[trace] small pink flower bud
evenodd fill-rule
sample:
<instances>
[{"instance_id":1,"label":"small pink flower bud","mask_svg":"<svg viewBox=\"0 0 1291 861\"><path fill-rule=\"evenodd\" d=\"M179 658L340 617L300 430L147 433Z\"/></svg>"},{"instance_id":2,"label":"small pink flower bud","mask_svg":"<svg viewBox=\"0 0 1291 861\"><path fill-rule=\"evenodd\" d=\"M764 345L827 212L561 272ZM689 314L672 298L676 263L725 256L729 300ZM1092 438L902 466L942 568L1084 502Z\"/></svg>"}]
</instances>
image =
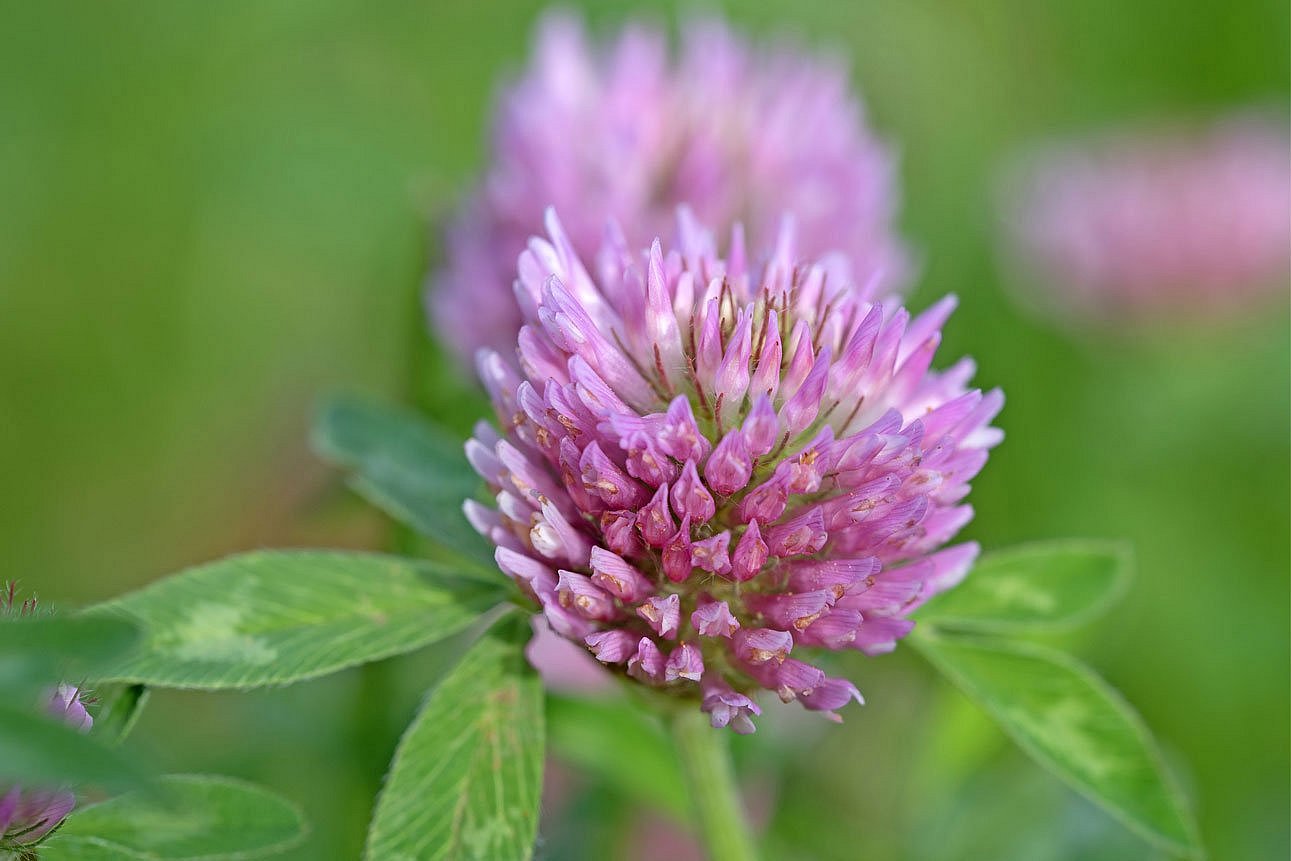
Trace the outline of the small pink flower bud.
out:
<instances>
[{"instance_id":1,"label":"small pink flower bud","mask_svg":"<svg viewBox=\"0 0 1291 861\"><path fill-rule=\"evenodd\" d=\"M628 511L621 510L603 512L600 519L601 531L608 549L622 556L634 556L639 554L644 548L636 530L637 519L635 513Z\"/></svg>"},{"instance_id":2,"label":"small pink flower bud","mask_svg":"<svg viewBox=\"0 0 1291 861\"><path fill-rule=\"evenodd\" d=\"M594 440L584 449L580 462L581 473L585 489L591 494L598 495L610 508L623 508L632 509L644 503L648 497L643 487L609 459Z\"/></svg>"},{"instance_id":3,"label":"small pink flower bud","mask_svg":"<svg viewBox=\"0 0 1291 861\"><path fill-rule=\"evenodd\" d=\"M690 643L682 643L670 654L665 666L665 680L669 682L684 679L699 682L704 671L704 664L699 647Z\"/></svg>"},{"instance_id":4,"label":"small pink flower bud","mask_svg":"<svg viewBox=\"0 0 1291 861\"><path fill-rule=\"evenodd\" d=\"M675 639L680 621L680 597L676 594L670 594L666 596L655 596L647 600L637 608L637 614L646 621L649 626L657 635L670 639Z\"/></svg>"},{"instance_id":5,"label":"small pink flower bud","mask_svg":"<svg viewBox=\"0 0 1291 861\"><path fill-rule=\"evenodd\" d=\"M587 619L606 621L614 619L617 614L612 598L605 592L600 589L586 576L561 569L558 573L557 595L560 605Z\"/></svg>"},{"instance_id":6,"label":"small pink flower bud","mask_svg":"<svg viewBox=\"0 0 1291 861\"><path fill-rule=\"evenodd\" d=\"M622 629L609 629L591 634L583 639L598 660L604 663L624 663L637 652L638 642L634 635Z\"/></svg>"},{"instance_id":7,"label":"small pink flower bud","mask_svg":"<svg viewBox=\"0 0 1291 861\"><path fill-rule=\"evenodd\" d=\"M749 492L740 503L738 510L740 519L745 522L756 520L764 522L774 522L784 513L788 499L788 495L783 477L774 476Z\"/></svg>"},{"instance_id":8,"label":"small pink flower bud","mask_svg":"<svg viewBox=\"0 0 1291 861\"><path fill-rule=\"evenodd\" d=\"M770 623L786 630L803 630L819 618L837 600L831 590L823 589L809 592L751 596L745 601L749 607L760 614Z\"/></svg>"},{"instance_id":9,"label":"small pink flower bud","mask_svg":"<svg viewBox=\"0 0 1291 861\"><path fill-rule=\"evenodd\" d=\"M767 532L767 544L772 554L778 556L810 555L820 551L828 538L821 509L817 507L777 525Z\"/></svg>"},{"instance_id":10,"label":"small pink flower bud","mask_svg":"<svg viewBox=\"0 0 1291 861\"><path fill-rule=\"evenodd\" d=\"M719 495L728 496L744 488L748 483L752 470L752 461L743 432L739 428L728 432L711 454L705 466L704 476L709 486Z\"/></svg>"},{"instance_id":11,"label":"small pink flower bud","mask_svg":"<svg viewBox=\"0 0 1291 861\"><path fill-rule=\"evenodd\" d=\"M740 628L740 623L732 616L726 601L717 601L700 604L691 616L691 623L702 636L730 638L734 632Z\"/></svg>"},{"instance_id":12,"label":"small pink flower bud","mask_svg":"<svg viewBox=\"0 0 1291 861\"><path fill-rule=\"evenodd\" d=\"M502 571L512 577L530 594L536 597L553 592L556 587L556 577L553 569L524 554L500 547L495 552L495 560Z\"/></svg>"},{"instance_id":13,"label":"small pink flower bud","mask_svg":"<svg viewBox=\"0 0 1291 861\"><path fill-rule=\"evenodd\" d=\"M651 639L643 637L639 640L637 652L628 660L628 674L648 684L655 684L663 679L665 664L665 659L658 647Z\"/></svg>"},{"instance_id":14,"label":"small pink flower bud","mask_svg":"<svg viewBox=\"0 0 1291 861\"><path fill-rule=\"evenodd\" d=\"M725 354L716 372L715 393L721 407L718 417L719 424L728 416L737 412L750 382L749 365L751 353L752 310L741 310L733 333L727 343Z\"/></svg>"},{"instance_id":15,"label":"small pink flower bud","mask_svg":"<svg viewBox=\"0 0 1291 861\"><path fill-rule=\"evenodd\" d=\"M757 519L752 519L738 543L732 561L732 575L738 582L746 582L759 574L768 557L768 546L762 538Z\"/></svg>"},{"instance_id":16,"label":"small pink flower bud","mask_svg":"<svg viewBox=\"0 0 1291 861\"><path fill-rule=\"evenodd\" d=\"M595 584L613 596L627 603L637 602L653 592L654 584L639 571L619 556L595 546L591 551L590 566L593 572L590 579Z\"/></svg>"},{"instance_id":17,"label":"small pink flower bud","mask_svg":"<svg viewBox=\"0 0 1291 861\"><path fill-rule=\"evenodd\" d=\"M867 580L879 572L881 565L876 557L859 559L836 559L817 561L796 561L790 566L789 587L794 590L803 592L818 589L830 589L837 599L850 590L868 588Z\"/></svg>"},{"instance_id":18,"label":"small pink flower bud","mask_svg":"<svg viewBox=\"0 0 1291 861\"><path fill-rule=\"evenodd\" d=\"M731 565L728 552L730 537L730 532L724 531L704 540L692 542L691 547L692 564L706 571L719 574L727 574L731 569Z\"/></svg>"},{"instance_id":19,"label":"small pink flower bud","mask_svg":"<svg viewBox=\"0 0 1291 861\"><path fill-rule=\"evenodd\" d=\"M663 452L678 461L701 461L711 447L711 443L703 436L696 423L688 400L684 397L677 397L668 408L659 431L658 445Z\"/></svg>"},{"instance_id":20,"label":"small pink flower bud","mask_svg":"<svg viewBox=\"0 0 1291 861\"><path fill-rule=\"evenodd\" d=\"M823 646L837 650L855 644L862 619L860 612L853 609L835 607L825 612L797 635L798 641L806 644Z\"/></svg>"},{"instance_id":21,"label":"small pink flower bud","mask_svg":"<svg viewBox=\"0 0 1291 861\"><path fill-rule=\"evenodd\" d=\"M749 734L754 732L755 728L750 716L761 714L760 708L750 698L733 690L718 674L706 673L701 680L703 695L702 710L710 715L712 727L719 728L729 726L738 734Z\"/></svg>"},{"instance_id":22,"label":"small pink flower bud","mask_svg":"<svg viewBox=\"0 0 1291 861\"><path fill-rule=\"evenodd\" d=\"M792 437L807 429L816 418L820 411L830 368L830 356L829 347L821 349L802 385L781 409L780 417Z\"/></svg>"},{"instance_id":23,"label":"small pink flower bud","mask_svg":"<svg viewBox=\"0 0 1291 861\"><path fill-rule=\"evenodd\" d=\"M776 444L780 432L777 417L770 398L766 396L760 396L755 400L742 428L750 455L759 457L770 452Z\"/></svg>"},{"instance_id":24,"label":"small pink flower bud","mask_svg":"<svg viewBox=\"0 0 1291 861\"><path fill-rule=\"evenodd\" d=\"M807 709L826 712L828 717L836 721L842 721L833 710L841 708L853 699L860 705L864 705L864 699L855 686L846 680L827 678L815 686L809 693L803 693L799 699Z\"/></svg>"},{"instance_id":25,"label":"small pink flower bud","mask_svg":"<svg viewBox=\"0 0 1291 861\"><path fill-rule=\"evenodd\" d=\"M670 496L673 509L680 515L690 517L693 522L703 522L712 518L716 509L715 503L712 495L700 479L693 460L689 460L684 466L681 474L673 485Z\"/></svg>"},{"instance_id":26,"label":"small pink flower bud","mask_svg":"<svg viewBox=\"0 0 1291 861\"><path fill-rule=\"evenodd\" d=\"M552 502L545 501L541 503L541 513L532 515L532 527L530 531L530 539L535 550L549 559L571 563L578 566L585 565L589 558L591 543L583 533L570 524Z\"/></svg>"},{"instance_id":27,"label":"small pink flower bud","mask_svg":"<svg viewBox=\"0 0 1291 861\"><path fill-rule=\"evenodd\" d=\"M895 649L896 641L907 635L913 628L915 623L911 620L903 618L888 618L876 616L872 618L864 618L856 633L854 645L867 655L885 654Z\"/></svg>"},{"instance_id":28,"label":"small pink flower bud","mask_svg":"<svg viewBox=\"0 0 1291 861\"><path fill-rule=\"evenodd\" d=\"M662 551L662 568L665 575L674 583L684 582L690 575L693 567L692 560L690 534L690 519L688 515L682 519L680 527L674 535L669 538Z\"/></svg>"},{"instance_id":29,"label":"small pink flower bud","mask_svg":"<svg viewBox=\"0 0 1291 861\"><path fill-rule=\"evenodd\" d=\"M789 657L780 663L769 662L750 668L750 672L764 686L775 691L782 701L786 703L791 702L800 697L814 693L816 687L825 681L825 673L814 666Z\"/></svg>"},{"instance_id":30,"label":"small pink flower bud","mask_svg":"<svg viewBox=\"0 0 1291 861\"><path fill-rule=\"evenodd\" d=\"M772 309L767 312L767 322L762 328L762 344L759 352L757 365L752 374L750 386L750 394L754 401L756 410L758 401L765 402L767 408L774 417L774 410L771 410L771 400L776 394L780 385L782 357L783 352L777 312ZM763 437L751 438L750 442L756 456L770 451L774 442L765 442ZM775 424L773 420L772 431Z\"/></svg>"},{"instance_id":31,"label":"small pink flower bud","mask_svg":"<svg viewBox=\"0 0 1291 861\"><path fill-rule=\"evenodd\" d=\"M649 503L642 509L638 518L638 525L645 541L650 547L662 548L676 532L676 526L670 511L668 502L669 492L669 484L663 483L656 491Z\"/></svg>"},{"instance_id":32,"label":"small pink flower bud","mask_svg":"<svg viewBox=\"0 0 1291 861\"><path fill-rule=\"evenodd\" d=\"M781 663L793 648L793 636L787 632L769 629L741 629L735 632L732 638L736 655L742 660L753 665L763 664L769 662Z\"/></svg>"}]
</instances>

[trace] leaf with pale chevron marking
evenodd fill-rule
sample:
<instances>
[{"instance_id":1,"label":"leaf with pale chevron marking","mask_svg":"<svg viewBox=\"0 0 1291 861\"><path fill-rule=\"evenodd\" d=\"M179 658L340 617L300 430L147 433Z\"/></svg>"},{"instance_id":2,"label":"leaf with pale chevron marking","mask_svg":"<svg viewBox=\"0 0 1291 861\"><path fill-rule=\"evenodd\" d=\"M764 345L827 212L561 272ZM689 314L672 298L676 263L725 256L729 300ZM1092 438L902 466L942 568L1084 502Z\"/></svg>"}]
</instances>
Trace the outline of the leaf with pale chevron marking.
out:
<instances>
[{"instance_id":1,"label":"leaf with pale chevron marking","mask_svg":"<svg viewBox=\"0 0 1291 861\"><path fill-rule=\"evenodd\" d=\"M923 635L910 638L929 660L993 718L1037 762L1093 801L1138 834L1180 855L1199 858L1202 854L1196 829L1182 795L1164 765L1143 722L1121 696L1090 669L1062 653L1028 643Z\"/></svg>"},{"instance_id":2,"label":"leaf with pale chevron marking","mask_svg":"<svg viewBox=\"0 0 1291 861\"><path fill-rule=\"evenodd\" d=\"M416 649L463 630L502 599L502 586L459 575L443 564L362 553L321 551L262 551L232 557L184 571L88 611L92 614L121 616L139 625L144 633L142 645L103 679L179 688L244 688L291 683Z\"/></svg>"},{"instance_id":3,"label":"leaf with pale chevron marking","mask_svg":"<svg viewBox=\"0 0 1291 861\"><path fill-rule=\"evenodd\" d=\"M454 670L437 685L399 743L370 828L366 858L370 861L524 861L532 857L538 821L544 746L542 687L522 652L527 626L519 618L510 620L474 644Z\"/></svg>"},{"instance_id":4,"label":"leaf with pale chevron marking","mask_svg":"<svg viewBox=\"0 0 1291 861\"><path fill-rule=\"evenodd\" d=\"M963 583L933 599L915 614L916 621L946 629L999 633L1064 629L1085 621L1107 609L1124 592L1130 578L1132 558L1128 545L1116 541L1067 539L1026 544L985 555L974 567Z\"/></svg>"}]
</instances>

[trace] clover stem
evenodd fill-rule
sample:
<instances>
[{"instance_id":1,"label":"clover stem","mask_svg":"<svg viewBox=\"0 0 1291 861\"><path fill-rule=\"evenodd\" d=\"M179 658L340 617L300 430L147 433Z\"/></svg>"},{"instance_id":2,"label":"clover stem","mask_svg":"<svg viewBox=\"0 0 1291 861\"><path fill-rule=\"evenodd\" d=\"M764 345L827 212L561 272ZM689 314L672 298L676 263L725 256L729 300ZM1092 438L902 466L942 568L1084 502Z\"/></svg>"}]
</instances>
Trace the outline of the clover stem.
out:
<instances>
[{"instance_id":1,"label":"clover stem","mask_svg":"<svg viewBox=\"0 0 1291 861\"><path fill-rule=\"evenodd\" d=\"M709 725L708 716L696 708L678 710L672 717L671 726L681 766L686 778L699 835L712 861L756 861L757 856L751 831L747 822L731 762L729 747L729 730L715 729Z\"/></svg>"}]
</instances>

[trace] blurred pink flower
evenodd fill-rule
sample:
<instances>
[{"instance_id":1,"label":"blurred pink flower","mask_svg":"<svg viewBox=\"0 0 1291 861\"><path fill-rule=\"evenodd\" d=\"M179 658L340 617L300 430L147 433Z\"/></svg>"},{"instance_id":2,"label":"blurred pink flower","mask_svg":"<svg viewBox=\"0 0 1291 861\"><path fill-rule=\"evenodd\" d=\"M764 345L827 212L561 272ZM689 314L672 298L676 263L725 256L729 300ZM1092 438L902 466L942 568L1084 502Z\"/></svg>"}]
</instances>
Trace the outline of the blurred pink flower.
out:
<instances>
[{"instance_id":1,"label":"blurred pink flower","mask_svg":"<svg viewBox=\"0 0 1291 861\"><path fill-rule=\"evenodd\" d=\"M1009 250L1045 304L1094 316L1198 316L1230 307L1249 306L1271 292L1286 290L1291 264L1291 143L1284 127L1255 117L1237 117L1204 129L1122 133L1040 152L1011 173L1004 193Z\"/></svg>"},{"instance_id":2,"label":"blurred pink flower","mask_svg":"<svg viewBox=\"0 0 1291 861\"><path fill-rule=\"evenodd\" d=\"M634 250L619 236L603 246L596 278L585 267L554 213L547 218L549 240L534 239L520 260L517 291L526 322L518 334L520 370L491 351L481 351L479 369L504 432L481 423L465 452L496 495L497 509L467 502L467 517L497 548L496 561L541 608L549 627L619 673L664 692L699 701L714 725L751 733L759 688L829 715L861 694L847 679L830 678L804 659L813 647L885 653L914 626L907 613L962 578L976 555L975 544L943 547L972 516L962 499L1001 433L989 426L1003 397L966 388L974 366L965 359L942 373L928 370L954 302L945 299L916 318L832 277L823 266L802 263L788 228L755 266L748 262L737 225L726 258L718 257L711 235L682 210L676 248Z\"/></svg>"},{"instance_id":3,"label":"blurred pink flower","mask_svg":"<svg viewBox=\"0 0 1291 861\"><path fill-rule=\"evenodd\" d=\"M704 222L726 232L737 219L747 226L753 247L766 247L785 211L797 218L802 253L814 259L835 251L850 268L849 284L879 281L880 294L892 294L906 280L907 256L892 227L897 196L894 158L869 130L840 60L806 55L784 44L750 45L716 20L693 20L683 26L679 55L671 59L665 35L641 24L628 26L611 45L591 45L578 18L556 13L540 22L531 65L521 79L502 93L494 120L491 160L484 177L448 230L445 270L433 274L428 300L440 337L468 361L484 345L511 357L522 318L512 296L516 260L531 235L541 232L543 210L550 205L561 211L572 247L590 266L610 218L623 227L632 248L669 234L676 206L687 203Z\"/></svg>"},{"instance_id":4,"label":"blurred pink flower","mask_svg":"<svg viewBox=\"0 0 1291 861\"><path fill-rule=\"evenodd\" d=\"M75 794L65 789L41 789L25 788L16 786L0 786L0 858L5 850L32 846L41 840L63 821L75 806ZM88 731L93 722L80 698L80 690L61 683L50 695L46 708L50 715L82 731Z\"/></svg>"},{"instance_id":5,"label":"blurred pink flower","mask_svg":"<svg viewBox=\"0 0 1291 861\"><path fill-rule=\"evenodd\" d=\"M26 788L15 785L0 784L0 859L8 857L8 852L14 851L20 859L26 857L22 850L39 842L64 820L75 806L75 795L66 789ZM61 683L48 694L44 709L48 715L83 732L88 732L93 723L78 688ZM38 614L38 601L34 597L19 601L16 581L0 582L0 625L7 618L20 618Z\"/></svg>"}]
</instances>

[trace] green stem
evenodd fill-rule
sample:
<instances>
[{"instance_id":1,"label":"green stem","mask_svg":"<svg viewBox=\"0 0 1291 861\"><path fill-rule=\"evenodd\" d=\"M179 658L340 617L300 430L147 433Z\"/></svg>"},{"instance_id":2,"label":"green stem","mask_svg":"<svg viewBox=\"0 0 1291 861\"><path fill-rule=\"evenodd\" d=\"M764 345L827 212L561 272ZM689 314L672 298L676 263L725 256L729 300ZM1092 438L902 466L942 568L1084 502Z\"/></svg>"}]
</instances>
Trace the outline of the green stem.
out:
<instances>
[{"instance_id":1,"label":"green stem","mask_svg":"<svg viewBox=\"0 0 1291 861\"><path fill-rule=\"evenodd\" d=\"M686 777L699 832L711 861L756 861L757 856L751 832L745 817L730 759L728 730L716 730L710 726L706 715L696 708L680 709L673 717L672 730L683 772Z\"/></svg>"}]
</instances>

